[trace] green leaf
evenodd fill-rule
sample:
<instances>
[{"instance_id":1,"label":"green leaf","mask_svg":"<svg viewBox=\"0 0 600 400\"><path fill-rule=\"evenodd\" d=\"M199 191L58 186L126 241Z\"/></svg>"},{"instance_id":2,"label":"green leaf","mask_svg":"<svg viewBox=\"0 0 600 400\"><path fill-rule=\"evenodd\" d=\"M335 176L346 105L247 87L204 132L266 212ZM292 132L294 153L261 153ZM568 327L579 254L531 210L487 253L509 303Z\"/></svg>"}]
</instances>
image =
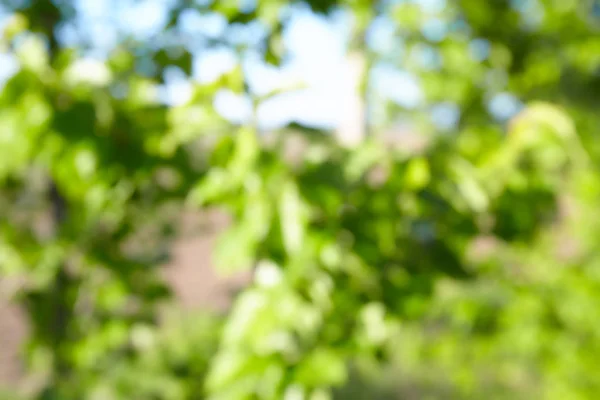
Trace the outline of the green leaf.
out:
<instances>
[{"instance_id":1,"label":"green leaf","mask_svg":"<svg viewBox=\"0 0 600 400\"><path fill-rule=\"evenodd\" d=\"M408 188L415 190L419 190L425 187L429 184L431 178L430 174L430 170L428 162L425 158L421 157L417 157L410 160L407 166L407 169L405 175L405 183Z\"/></svg>"},{"instance_id":2,"label":"green leaf","mask_svg":"<svg viewBox=\"0 0 600 400\"><path fill-rule=\"evenodd\" d=\"M215 167L210 170L207 176L191 189L187 199L188 203L197 206L202 206L220 199L231 191L232 185L231 178L225 169Z\"/></svg>"},{"instance_id":3,"label":"green leaf","mask_svg":"<svg viewBox=\"0 0 600 400\"><path fill-rule=\"evenodd\" d=\"M192 71L192 55L184 48L171 48L167 49L162 49L157 52L154 56L154 61L159 65L163 67L173 65L179 67L186 75L190 75Z\"/></svg>"},{"instance_id":4,"label":"green leaf","mask_svg":"<svg viewBox=\"0 0 600 400\"><path fill-rule=\"evenodd\" d=\"M255 259L257 244L255 233L250 230L247 226L241 225L235 225L230 228L218 239L213 257L216 266L219 270L230 273L245 270L251 268Z\"/></svg>"},{"instance_id":5,"label":"green leaf","mask_svg":"<svg viewBox=\"0 0 600 400\"><path fill-rule=\"evenodd\" d=\"M23 42L19 46L17 50L17 55L23 67L37 74L44 74L49 63L49 56L45 46L41 38L37 36L27 35Z\"/></svg>"},{"instance_id":6,"label":"green leaf","mask_svg":"<svg viewBox=\"0 0 600 400\"><path fill-rule=\"evenodd\" d=\"M23 33L28 28L29 22L27 18L23 14L19 13L13 13L4 24L2 35L3 39L7 41L11 40L19 34Z\"/></svg>"},{"instance_id":7,"label":"green leaf","mask_svg":"<svg viewBox=\"0 0 600 400\"><path fill-rule=\"evenodd\" d=\"M228 168L235 182L241 184L249 172L251 172L253 166L260 154L260 148L257 136L255 131L248 127L240 129L236 138L234 154Z\"/></svg>"},{"instance_id":8,"label":"green leaf","mask_svg":"<svg viewBox=\"0 0 600 400\"><path fill-rule=\"evenodd\" d=\"M206 379L206 387L208 391L217 393L225 390L230 387L236 386L236 382L239 378L240 380L249 379L258 381L258 376L252 377L253 373L257 373L260 369L260 364L255 361L252 357L241 351L235 350L225 351L219 353L214 359L208 375Z\"/></svg>"},{"instance_id":9,"label":"green leaf","mask_svg":"<svg viewBox=\"0 0 600 400\"><path fill-rule=\"evenodd\" d=\"M320 348L315 350L306 356L296 370L294 376L296 381L306 386L318 388L324 386L324 387L337 386L343 384L347 378L347 370L344 358L338 353L332 349Z\"/></svg>"},{"instance_id":10,"label":"green leaf","mask_svg":"<svg viewBox=\"0 0 600 400\"><path fill-rule=\"evenodd\" d=\"M357 148L351 153L350 157L345 166L345 173L348 180L355 181L360 178L371 168L378 163L385 159L386 153L382 144L375 141L368 141Z\"/></svg>"},{"instance_id":11,"label":"green leaf","mask_svg":"<svg viewBox=\"0 0 600 400\"><path fill-rule=\"evenodd\" d=\"M279 199L279 216L284 246L287 252L291 255L295 254L302 250L307 222L305 206L299 192L297 185L292 181L288 181L283 185Z\"/></svg>"},{"instance_id":12,"label":"green leaf","mask_svg":"<svg viewBox=\"0 0 600 400\"><path fill-rule=\"evenodd\" d=\"M269 299L267 295L263 290L255 289L248 289L237 298L230 314L223 332L222 338L225 345L230 346L236 345L242 343L246 346L249 333L256 326L262 312L263 315L269 306Z\"/></svg>"}]
</instances>

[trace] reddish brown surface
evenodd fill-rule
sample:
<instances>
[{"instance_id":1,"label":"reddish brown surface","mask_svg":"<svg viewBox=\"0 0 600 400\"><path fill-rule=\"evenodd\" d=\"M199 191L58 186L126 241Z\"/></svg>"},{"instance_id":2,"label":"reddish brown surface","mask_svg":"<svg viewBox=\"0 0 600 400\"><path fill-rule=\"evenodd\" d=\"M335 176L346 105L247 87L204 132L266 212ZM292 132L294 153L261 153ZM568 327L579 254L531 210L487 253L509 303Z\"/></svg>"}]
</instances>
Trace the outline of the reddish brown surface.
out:
<instances>
[{"instance_id":1,"label":"reddish brown surface","mask_svg":"<svg viewBox=\"0 0 600 400\"><path fill-rule=\"evenodd\" d=\"M19 350L25 334L25 328L22 316L15 307L11 307L5 299L0 298L0 385L7 385L18 380L21 370L21 365L19 355Z\"/></svg>"},{"instance_id":2,"label":"reddish brown surface","mask_svg":"<svg viewBox=\"0 0 600 400\"><path fill-rule=\"evenodd\" d=\"M188 308L208 307L219 309L223 309L227 307L230 301L232 292L244 285L248 278L244 275L233 276L225 276L216 272L212 265L211 256L218 235L228 224L227 218L222 214L214 212L204 216L205 220L202 225L206 228L199 234L184 234L183 238L176 242L172 249L173 262L166 266L164 270L166 280L170 283L183 307ZM194 225L194 216L186 216L185 218L189 225Z\"/></svg>"}]
</instances>

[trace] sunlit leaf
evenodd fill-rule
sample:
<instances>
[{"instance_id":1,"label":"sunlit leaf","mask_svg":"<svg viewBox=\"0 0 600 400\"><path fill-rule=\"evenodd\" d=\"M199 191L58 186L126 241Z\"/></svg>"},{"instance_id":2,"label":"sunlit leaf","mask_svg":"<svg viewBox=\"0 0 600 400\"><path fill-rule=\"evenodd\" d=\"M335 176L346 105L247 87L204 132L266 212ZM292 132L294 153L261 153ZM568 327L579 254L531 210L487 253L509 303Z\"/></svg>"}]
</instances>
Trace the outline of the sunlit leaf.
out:
<instances>
[{"instance_id":1,"label":"sunlit leaf","mask_svg":"<svg viewBox=\"0 0 600 400\"><path fill-rule=\"evenodd\" d=\"M288 254L294 254L301 251L303 244L307 222L304 204L297 187L293 182L287 182L281 189L279 200L279 216L284 245Z\"/></svg>"},{"instance_id":2,"label":"sunlit leaf","mask_svg":"<svg viewBox=\"0 0 600 400\"><path fill-rule=\"evenodd\" d=\"M422 158L413 158L408 164L406 173L405 178L406 184L409 188L417 190L422 189L423 187L427 186L431 178L430 173L429 165L426 159Z\"/></svg>"},{"instance_id":3,"label":"sunlit leaf","mask_svg":"<svg viewBox=\"0 0 600 400\"><path fill-rule=\"evenodd\" d=\"M333 350L324 348L318 349L307 355L300 365L295 374L297 380L303 384L310 387L329 386L336 386L344 383L347 378L346 366L343 358Z\"/></svg>"}]
</instances>

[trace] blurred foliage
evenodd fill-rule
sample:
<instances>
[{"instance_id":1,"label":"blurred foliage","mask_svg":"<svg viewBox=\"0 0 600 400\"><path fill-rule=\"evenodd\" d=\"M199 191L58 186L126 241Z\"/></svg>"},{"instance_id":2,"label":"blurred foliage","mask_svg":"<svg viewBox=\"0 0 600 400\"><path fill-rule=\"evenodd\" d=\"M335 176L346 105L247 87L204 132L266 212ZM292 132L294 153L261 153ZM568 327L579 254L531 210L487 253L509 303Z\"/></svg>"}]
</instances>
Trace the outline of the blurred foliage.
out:
<instances>
[{"instance_id":1,"label":"blurred foliage","mask_svg":"<svg viewBox=\"0 0 600 400\"><path fill-rule=\"evenodd\" d=\"M29 318L31 333L26 350L29 372L40 381L37 399L242 399L419 398L593 398L599 390L600 337L595 326L600 308L600 260L596 236L600 182L596 169L600 154L595 138L598 116L600 5L595 1L346 1L258 1L249 6L236 1L174 2L160 34L143 40L125 37L102 59L90 57L86 45L65 46L57 35L58 26L79 18L70 1L3 1L11 13L0 42L1 50L15 57L19 66L0 91L0 274ZM248 96L255 104L267 99L251 91L242 63L208 84L190 79L193 51L178 22L185 10L222 15L229 30L259 23L265 33L261 38L197 37L204 50L225 45L239 57L259 54L267 64L282 65L287 59L281 37L293 12L304 5L321 14L345 13L353 17L351 45L364 53L372 67L390 65L413 75L424 89L420 106L408 111L386 98L369 106L385 111L388 127L404 116L414 122L427 143L415 150L387 143L375 133L355 148L341 147L329 133L293 124L264 141L256 126L231 124L217 113L212 101L221 88ZM215 263L225 272L252 270L254 281L235 298L234 306L223 316L162 318L159 311L171 295L159 272L179 232L179 216L185 208L223 208L234 218L215 249ZM166 105L160 95L166 71L176 66L188 79L192 96L182 105ZM392 49L379 50L365 40L375 22L384 19L393 26ZM450 104L460 111L457 124L438 133L432 108ZM493 111L499 98L517 105L509 116ZM382 387L360 389L363 378ZM292 146L302 146L294 157L288 153Z\"/></svg>"}]
</instances>

